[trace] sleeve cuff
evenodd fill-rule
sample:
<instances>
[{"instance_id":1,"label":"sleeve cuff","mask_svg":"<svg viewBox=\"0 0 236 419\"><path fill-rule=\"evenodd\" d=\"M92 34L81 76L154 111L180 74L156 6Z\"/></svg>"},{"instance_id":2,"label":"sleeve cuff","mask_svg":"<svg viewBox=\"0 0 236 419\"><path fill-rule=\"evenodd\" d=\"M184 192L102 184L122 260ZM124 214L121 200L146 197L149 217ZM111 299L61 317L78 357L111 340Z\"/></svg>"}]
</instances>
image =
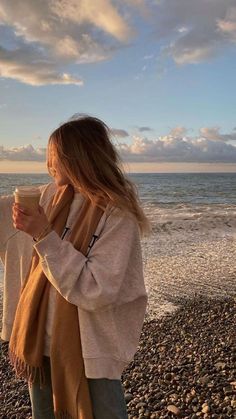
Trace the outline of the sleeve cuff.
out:
<instances>
[{"instance_id":1,"label":"sleeve cuff","mask_svg":"<svg viewBox=\"0 0 236 419\"><path fill-rule=\"evenodd\" d=\"M40 258L43 258L58 251L59 251L60 246L62 241L58 234L54 231L52 231L49 233L39 241L33 245L38 254Z\"/></svg>"}]
</instances>

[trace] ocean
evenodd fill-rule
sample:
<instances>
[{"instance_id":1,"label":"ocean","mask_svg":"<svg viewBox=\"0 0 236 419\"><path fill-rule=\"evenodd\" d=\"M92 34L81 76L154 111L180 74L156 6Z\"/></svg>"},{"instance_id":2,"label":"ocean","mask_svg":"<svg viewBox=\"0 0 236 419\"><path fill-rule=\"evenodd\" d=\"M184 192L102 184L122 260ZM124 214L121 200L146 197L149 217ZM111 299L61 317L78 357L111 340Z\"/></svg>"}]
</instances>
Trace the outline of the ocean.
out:
<instances>
[{"instance_id":1,"label":"ocean","mask_svg":"<svg viewBox=\"0 0 236 419\"><path fill-rule=\"evenodd\" d=\"M236 227L236 173L222 173L166 174L158 174L133 174L129 175L130 179L136 184L142 204L153 225L155 231L173 233L179 230L198 230L225 229L225 233L232 227ZM50 181L49 175L44 174L0 174L0 195L12 194L16 185L44 184Z\"/></svg>"},{"instance_id":2,"label":"ocean","mask_svg":"<svg viewBox=\"0 0 236 419\"><path fill-rule=\"evenodd\" d=\"M188 297L199 293L210 296L235 295L235 272L236 248L235 244L236 230L236 173L204 173L158 174L130 174L129 178L136 184L142 205L151 222L152 228L151 236L142 238L145 279L149 296L149 309L150 315L159 313L168 312L175 308L178 298ZM44 184L51 180L47 174L0 174L0 195L7 195L13 192L16 185ZM3 268L1 267L0 275L2 276Z\"/></svg>"},{"instance_id":3,"label":"ocean","mask_svg":"<svg viewBox=\"0 0 236 419\"><path fill-rule=\"evenodd\" d=\"M198 173L196 174L135 174L130 177L138 185L139 194L145 210L153 224L155 231L173 233L176 231L199 230L223 229L227 232L231 227L236 226L236 173L211 174Z\"/></svg>"}]
</instances>

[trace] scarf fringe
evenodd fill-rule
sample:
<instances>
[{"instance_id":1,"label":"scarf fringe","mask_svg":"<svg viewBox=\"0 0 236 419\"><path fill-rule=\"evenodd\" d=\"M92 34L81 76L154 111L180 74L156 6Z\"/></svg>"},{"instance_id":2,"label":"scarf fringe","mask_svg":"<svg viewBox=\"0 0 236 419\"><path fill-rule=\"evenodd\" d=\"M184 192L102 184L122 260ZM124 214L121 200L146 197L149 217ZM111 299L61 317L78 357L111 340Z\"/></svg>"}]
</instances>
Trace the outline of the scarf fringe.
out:
<instances>
[{"instance_id":1,"label":"scarf fringe","mask_svg":"<svg viewBox=\"0 0 236 419\"><path fill-rule=\"evenodd\" d=\"M43 367L37 367L31 366L27 364L18 357L17 356L14 351L9 349L8 353L10 362L13 367L18 378L27 380L28 384L31 386L34 382L38 372L39 376L40 384L40 389L42 389L44 384L45 384L45 372ZM54 413L56 419L74 419L72 415L71 415L66 411L59 411L61 412Z\"/></svg>"},{"instance_id":2,"label":"scarf fringe","mask_svg":"<svg viewBox=\"0 0 236 419\"><path fill-rule=\"evenodd\" d=\"M72 417L67 411L62 411L58 412L54 412L54 415L56 419L73 419L73 415Z\"/></svg>"},{"instance_id":3,"label":"scarf fringe","mask_svg":"<svg viewBox=\"0 0 236 419\"><path fill-rule=\"evenodd\" d=\"M10 362L13 367L15 371L16 376L21 379L27 380L28 384L31 386L35 381L38 372L39 375L40 387L41 390L45 384L46 380L45 379L45 372L43 367L41 366L38 367L32 366L23 361L17 356L13 350L9 349L8 353Z\"/></svg>"}]
</instances>

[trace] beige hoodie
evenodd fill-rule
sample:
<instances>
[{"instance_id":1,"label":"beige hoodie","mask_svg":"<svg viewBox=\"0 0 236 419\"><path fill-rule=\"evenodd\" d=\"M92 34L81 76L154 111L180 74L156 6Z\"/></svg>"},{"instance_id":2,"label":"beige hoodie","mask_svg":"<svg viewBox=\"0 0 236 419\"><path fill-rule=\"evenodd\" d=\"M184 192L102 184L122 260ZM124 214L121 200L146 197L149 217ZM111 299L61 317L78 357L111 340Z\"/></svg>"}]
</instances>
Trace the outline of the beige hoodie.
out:
<instances>
[{"instance_id":1,"label":"beige hoodie","mask_svg":"<svg viewBox=\"0 0 236 419\"><path fill-rule=\"evenodd\" d=\"M30 236L23 232L16 231L12 225L11 214L12 196L0 198L0 255L5 266L4 285L2 339L9 341L21 287L30 265L33 246L39 254L44 272L52 286L49 300L47 322L45 326L45 354L50 356L50 341L55 293L55 289L67 300L78 307L82 349L86 376L90 378L101 378L120 379L123 370L133 358L137 348L145 313L147 302L147 297L143 277L142 260L140 240L137 222L134 218L114 208L102 216L95 233L97 237L86 257L76 250L68 240L71 229L83 198L76 194L67 222L68 230L63 240L53 231L36 244ZM41 205L46 209L48 203L56 190L55 184L50 184L42 187Z\"/></svg>"}]
</instances>

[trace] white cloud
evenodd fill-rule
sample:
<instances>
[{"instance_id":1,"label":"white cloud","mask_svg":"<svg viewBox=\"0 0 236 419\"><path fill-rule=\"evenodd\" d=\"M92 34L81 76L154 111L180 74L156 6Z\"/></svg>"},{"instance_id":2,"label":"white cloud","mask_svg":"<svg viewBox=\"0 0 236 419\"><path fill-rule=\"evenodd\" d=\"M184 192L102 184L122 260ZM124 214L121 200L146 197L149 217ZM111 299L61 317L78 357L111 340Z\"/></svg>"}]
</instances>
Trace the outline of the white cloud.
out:
<instances>
[{"instance_id":1,"label":"white cloud","mask_svg":"<svg viewBox=\"0 0 236 419\"><path fill-rule=\"evenodd\" d=\"M206 60L216 55L230 44L236 40L236 23L235 0L177 0L162 0L155 3L155 22L157 40L165 46L164 50L164 54L171 56L177 64L181 65L188 64L196 64Z\"/></svg>"},{"instance_id":2,"label":"white cloud","mask_svg":"<svg viewBox=\"0 0 236 419\"><path fill-rule=\"evenodd\" d=\"M51 2L51 9L60 19L75 23L89 23L95 26L119 40L127 40L132 35L132 31L125 21L114 6L110 0L97 0L95 2L84 0L63 0L55 0Z\"/></svg>"},{"instance_id":3,"label":"white cloud","mask_svg":"<svg viewBox=\"0 0 236 419\"><path fill-rule=\"evenodd\" d=\"M36 0L22 0L19 4L12 0L1 0L0 5L0 18L3 23L13 26L18 36L21 36L29 42L37 42L54 47L55 43L68 36L79 45L83 42L82 35L86 34L95 39L94 32L95 28L120 40L126 40L132 35L133 31L125 19L121 16L111 0L96 0L96 2L89 2L86 0L56 0L42 0L39 2Z\"/></svg>"},{"instance_id":4,"label":"white cloud","mask_svg":"<svg viewBox=\"0 0 236 419\"><path fill-rule=\"evenodd\" d=\"M228 9L226 15L224 19L219 19L218 23L218 27L221 32L227 36L233 41L236 41L236 7L232 7Z\"/></svg>"},{"instance_id":5,"label":"white cloud","mask_svg":"<svg viewBox=\"0 0 236 419\"><path fill-rule=\"evenodd\" d=\"M0 0L0 30L1 34L0 47L0 76L11 78L33 85L54 84L82 84L81 76L70 74L70 66L85 63L94 63L103 60L110 59L116 50L130 42L140 31L139 27L146 25L147 36L155 29L157 42L161 45L162 57L171 56L176 63L180 65L192 63L196 64L209 59L222 51L236 41L236 13L235 0L101 0L92 1L84 0L22 0L18 3L14 0ZM143 57L150 62L154 58L154 54ZM135 78L140 80L140 74ZM141 19L141 26L137 25Z\"/></svg>"},{"instance_id":6,"label":"white cloud","mask_svg":"<svg viewBox=\"0 0 236 419\"><path fill-rule=\"evenodd\" d=\"M76 76L63 72L59 72L54 62L47 59L39 52L38 53L29 46L23 46L14 51L8 51L5 49L0 47L0 76L2 77L15 79L31 85L38 86L48 84L73 84L82 85L83 83L82 79Z\"/></svg>"},{"instance_id":7,"label":"white cloud","mask_svg":"<svg viewBox=\"0 0 236 419\"><path fill-rule=\"evenodd\" d=\"M120 138L124 138L129 136L129 133L126 131L122 129L112 129L112 134L117 137Z\"/></svg>"},{"instance_id":8,"label":"white cloud","mask_svg":"<svg viewBox=\"0 0 236 419\"><path fill-rule=\"evenodd\" d=\"M218 127L202 127L199 131L201 135L205 138L212 140L222 140L222 136L219 133L220 128Z\"/></svg>"},{"instance_id":9,"label":"white cloud","mask_svg":"<svg viewBox=\"0 0 236 419\"><path fill-rule=\"evenodd\" d=\"M138 136L133 137L133 140L131 144L121 143L117 145L122 156L125 161L134 162L178 162L219 163L236 163L236 147L230 144L227 144L226 141L236 139L236 135L235 133L224 135L219 135L219 128L201 128L201 137L188 137L185 135L187 131L184 127L177 127L171 131L171 133L165 136L162 136L152 140Z\"/></svg>"},{"instance_id":10,"label":"white cloud","mask_svg":"<svg viewBox=\"0 0 236 419\"><path fill-rule=\"evenodd\" d=\"M200 130L200 136L196 137L192 137L186 136L187 129L180 126L173 129L170 134L153 139L149 139L139 136L134 136L131 143L121 142L116 141L116 146L124 161L133 162L187 162L210 163L236 163L236 147L225 142L236 138L236 133L226 134L219 134L220 127L209 128L205 127ZM31 145L27 145L21 147L5 148L0 145L0 161L6 160L19 161L45 161L46 157L46 148L35 148ZM124 138L129 135L127 131L120 129L112 129L113 132L117 137Z\"/></svg>"},{"instance_id":11,"label":"white cloud","mask_svg":"<svg viewBox=\"0 0 236 419\"><path fill-rule=\"evenodd\" d=\"M187 132L187 129L185 127L181 126L178 126L174 128L170 131L170 136L177 137L185 136Z\"/></svg>"},{"instance_id":12,"label":"white cloud","mask_svg":"<svg viewBox=\"0 0 236 419\"><path fill-rule=\"evenodd\" d=\"M73 76L66 68L71 64L75 64L96 62L110 58L113 50L120 46L120 42L125 43L133 37L134 30L128 19L121 15L117 8L111 0L98 0L94 2L71 0L40 0L23 0L19 3L12 0L0 0L0 25L5 28L5 34L7 38L4 44L4 39L0 41L1 46L0 53L0 76L12 78L32 85L53 84L81 84L81 77Z\"/></svg>"},{"instance_id":13,"label":"white cloud","mask_svg":"<svg viewBox=\"0 0 236 419\"><path fill-rule=\"evenodd\" d=\"M8 148L8 149L2 146L0 146L0 161L6 160L17 161L45 161L46 159L46 148L39 148L35 149L32 145L27 145L25 146Z\"/></svg>"},{"instance_id":14,"label":"white cloud","mask_svg":"<svg viewBox=\"0 0 236 419\"><path fill-rule=\"evenodd\" d=\"M230 134L221 134L220 131L220 127L202 127L199 131L202 136L203 137L210 140L219 141L235 141L236 139L236 133L234 132Z\"/></svg>"},{"instance_id":15,"label":"white cloud","mask_svg":"<svg viewBox=\"0 0 236 419\"><path fill-rule=\"evenodd\" d=\"M155 54L149 54L151 55L146 55L142 58L145 60L153 60L155 56L153 55Z\"/></svg>"},{"instance_id":16,"label":"white cloud","mask_svg":"<svg viewBox=\"0 0 236 419\"><path fill-rule=\"evenodd\" d=\"M189 32L188 31L189 29L187 27L183 26L179 28L178 27L178 32L181 33Z\"/></svg>"}]
</instances>

